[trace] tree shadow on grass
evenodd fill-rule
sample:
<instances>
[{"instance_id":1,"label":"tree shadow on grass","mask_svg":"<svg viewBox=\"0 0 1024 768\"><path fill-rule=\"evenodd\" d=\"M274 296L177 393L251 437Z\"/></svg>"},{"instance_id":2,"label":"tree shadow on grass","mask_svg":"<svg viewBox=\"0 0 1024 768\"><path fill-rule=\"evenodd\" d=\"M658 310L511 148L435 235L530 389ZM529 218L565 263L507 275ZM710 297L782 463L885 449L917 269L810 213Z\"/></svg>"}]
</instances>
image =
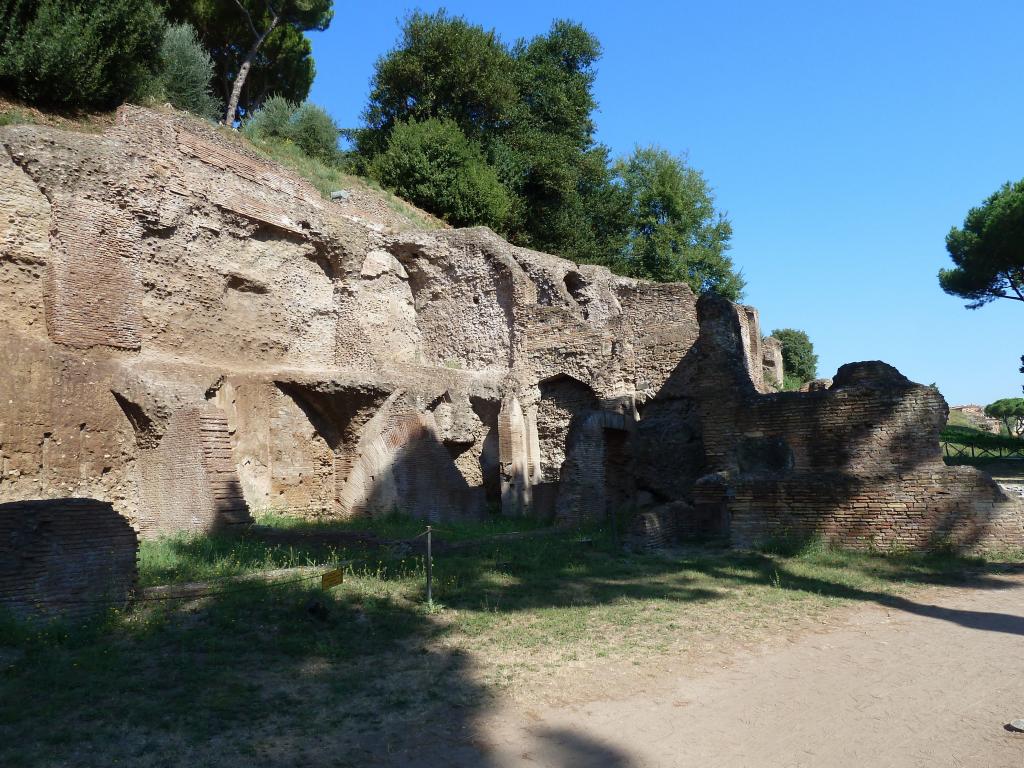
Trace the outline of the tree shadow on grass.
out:
<instances>
[{"instance_id":1,"label":"tree shadow on grass","mask_svg":"<svg viewBox=\"0 0 1024 768\"><path fill-rule=\"evenodd\" d=\"M476 721L495 695L479 682L470 656L442 643L451 625L437 619L421 603L373 589L323 591L310 585L261 583L237 590L230 587L198 600L143 603L76 628L5 623L0 628L0 649L19 649L20 656L0 656L0 764L6 767L65 764L88 767L127 764L138 766L266 765L271 766L435 765L488 766L491 759L477 746ZM550 765L577 765L571 755L602 755L604 747L566 736L562 741L565 760ZM216 565L218 546L189 551Z\"/></svg>"},{"instance_id":2,"label":"tree shadow on grass","mask_svg":"<svg viewBox=\"0 0 1024 768\"><path fill-rule=\"evenodd\" d=\"M0 655L0 764L6 766L71 765L198 766L494 765L496 758L480 742L480 721L496 700L469 656L447 639L456 623L452 616L493 615L512 617L537 609L573 609L662 601L698 606L722 600L730 589L749 585L861 600L982 630L1024 634L1024 620L1014 616L940 608L827 578L824 568L801 574L809 560L855 570L877 582L924 584L956 583L975 588L1001 588L1006 584L988 573L962 574L978 562L954 558L852 556L836 553L778 555L707 548L681 550L665 556L622 556L601 536L563 536L491 543L439 557L434 565L435 598L452 610L436 615L425 609L418 583L412 591L385 589L390 579L412 579L397 561L380 552L368 553L370 579L352 579L343 587L326 593L309 584L267 584L190 601L145 604L78 629L0 625ZM534 732L536 755L548 765L629 765L629 756L579 734L552 730ZM189 553L203 567L216 568L223 551L199 545Z\"/></svg>"}]
</instances>

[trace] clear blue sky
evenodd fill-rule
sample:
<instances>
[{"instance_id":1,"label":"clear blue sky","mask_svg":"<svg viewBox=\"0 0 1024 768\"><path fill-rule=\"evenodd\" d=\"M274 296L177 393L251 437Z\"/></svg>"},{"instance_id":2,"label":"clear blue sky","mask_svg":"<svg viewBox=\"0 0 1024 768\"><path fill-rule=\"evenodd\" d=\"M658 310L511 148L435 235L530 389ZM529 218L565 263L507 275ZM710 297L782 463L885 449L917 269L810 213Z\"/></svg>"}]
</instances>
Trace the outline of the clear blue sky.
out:
<instances>
[{"instance_id":1,"label":"clear blue sky","mask_svg":"<svg viewBox=\"0 0 1024 768\"><path fill-rule=\"evenodd\" d=\"M1024 178L1024 2L691 2L517 2L444 2L449 11L496 30L507 41L543 33L557 17L580 21L604 46L596 83L598 138L618 155L649 142L689 156L690 163L704 172L734 226L732 257L749 282L744 300L760 309L764 333L785 326L807 330L820 357L819 375L831 376L843 361L885 359L915 381L937 384L951 405L1021 395L1020 355L1024 353L1024 305L1003 299L973 312L939 290L935 272L949 263L943 243L947 230L1005 181ZM382 0L368 4L336 0L337 16L328 32L311 35L318 72L310 99L326 107L342 126L356 126L364 106L375 59L396 44L400 20L410 9L436 10L442 3Z\"/></svg>"}]
</instances>

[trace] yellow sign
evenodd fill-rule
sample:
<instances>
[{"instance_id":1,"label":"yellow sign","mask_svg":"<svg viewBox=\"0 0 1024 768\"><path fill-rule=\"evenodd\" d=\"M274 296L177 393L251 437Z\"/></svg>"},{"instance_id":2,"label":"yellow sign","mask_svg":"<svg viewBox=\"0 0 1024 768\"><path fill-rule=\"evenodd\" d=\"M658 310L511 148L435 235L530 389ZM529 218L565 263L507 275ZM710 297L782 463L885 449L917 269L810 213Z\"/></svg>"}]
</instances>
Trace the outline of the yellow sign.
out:
<instances>
[{"instance_id":1,"label":"yellow sign","mask_svg":"<svg viewBox=\"0 0 1024 768\"><path fill-rule=\"evenodd\" d=\"M327 590L335 586L342 584L344 580L344 573L343 569L336 569L322 574L322 589Z\"/></svg>"}]
</instances>

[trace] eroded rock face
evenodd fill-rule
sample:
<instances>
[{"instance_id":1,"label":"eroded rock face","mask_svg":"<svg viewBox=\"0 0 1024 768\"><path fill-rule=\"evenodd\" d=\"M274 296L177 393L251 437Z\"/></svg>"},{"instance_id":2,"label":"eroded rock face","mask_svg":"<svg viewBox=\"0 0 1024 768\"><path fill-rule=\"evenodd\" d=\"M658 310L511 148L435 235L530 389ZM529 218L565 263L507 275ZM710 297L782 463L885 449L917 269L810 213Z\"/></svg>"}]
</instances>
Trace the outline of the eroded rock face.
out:
<instances>
[{"instance_id":1,"label":"eroded rock face","mask_svg":"<svg viewBox=\"0 0 1024 768\"><path fill-rule=\"evenodd\" d=\"M685 284L648 284L511 245L485 229L423 231L365 191L328 203L307 182L251 153L231 134L173 114L124 107L114 127L101 136L33 127L0 128L0 362L8 373L0 381L0 500L85 495L111 502L144 535L245 524L254 508L305 516L375 515L398 509L431 520L478 516L493 508L576 524L605 519L610 511L671 506L692 516L673 527L696 532L721 525L709 506L691 507L700 478L726 469L746 422L766 421L782 371L776 343L761 338L756 309L726 303L701 319L696 298ZM772 422L773 472L804 471L813 452ZM894 404L914 416L944 409L937 395ZM744 467L757 466L766 449L755 441L742 448Z\"/></svg>"},{"instance_id":2,"label":"eroded rock face","mask_svg":"<svg viewBox=\"0 0 1024 768\"><path fill-rule=\"evenodd\" d=\"M102 137L28 126L5 128L0 135L0 199L7 213L0 236L1 357L10 374L0 384L0 499L86 494L111 501L144 535L245 523L251 509L268 508L305 516L378 514L398 508L426 518L477 516L498 505L508 514L537 513L579 522L604 515L608 504L630 504L633 491L628 455L639 405L652 401L697 337L694 297L687 287L644 284L509 245L486 229L418 231L387 207L368 204L366 192L328 203L306 182L250 153L232 135L176 115L126 107Z\"/></svg>"}]
</instances>

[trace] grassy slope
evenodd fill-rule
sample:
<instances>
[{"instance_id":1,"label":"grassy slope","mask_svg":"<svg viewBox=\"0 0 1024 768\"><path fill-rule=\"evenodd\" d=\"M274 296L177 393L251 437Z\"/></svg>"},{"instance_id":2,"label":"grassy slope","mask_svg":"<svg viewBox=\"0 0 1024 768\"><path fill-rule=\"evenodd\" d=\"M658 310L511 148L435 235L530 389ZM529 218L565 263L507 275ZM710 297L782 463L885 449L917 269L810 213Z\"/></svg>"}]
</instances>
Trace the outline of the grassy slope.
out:
<instances>
[{"instance_id":1,"label":"grassy slope","mask_svg":"<svg viewBox=\"0 0 1024 768\"><path fill-rule=\"evenodd\" d=\"M966 425L956 425L951 422L941 432L940 439L960 448L968 446L995 451L1002 449L1019 450L1024 449L1024 440L1003 435L997 435ZM944 447L944 451L948 454L956 452Z\"/></svg>"},{"instance_id":2,"label":"grassy slope","mask_svg":"<svg viewBox=\"0 0 1024 768\"><path fill-rule=\"evenodd\" d=\"M294 171L311 182L325 199L330 199L330 193L335 190L352 189L364 190L383 199L388 206L418 227L425 229L437 229L447 226L443 221L410 204L383 188L374 180L348 174L337 168L305 155L295 144L285 141L257 140L241 137L245 142L263 156Z\"/></svg>"},{"instance_id":3,"label":"grassy slope","mask_svg":"<svg viewBox=\"0 0 1024 768\"><path fill-rule=\"evenodd\" d=\"M250 587L191 603L147 603L73 631L56 626L34 630L9 623L0 628L0 765L72 764L213 765L257 759L271 765L296 765L321 758L300 751L278 755L275 744L298 744L323 734L345 755L367 740L400 735L425 718L467 718L499 691L521 698L573 688L583 672L615 663L638 664L671 657L678 662L699 657L709 646L726 647L790 629L845 603L903 601L919 585L960 581L967 570L984 568L984 562L945 556L855 554L818 546L756 553L700 548L664 555L617 555L598 532L588 544L569 534L488 544L435 559L435 597L442 607L429 612L423 604L424 558L368 552L351 569L344 585L324 594L313 583ZM310 549L282 552L227 540L178 539L145 545L142 558L143 579L149 582L247 570L259 565L331 563L339 553ZM466 538L510 527L503 524L459 531ZM313 599L326 609L319 619L306 610ZM387 532L419 525L391 520ZM216 739L216 755L208 751L204 739Z\"/></svg>"}]
</instances>

